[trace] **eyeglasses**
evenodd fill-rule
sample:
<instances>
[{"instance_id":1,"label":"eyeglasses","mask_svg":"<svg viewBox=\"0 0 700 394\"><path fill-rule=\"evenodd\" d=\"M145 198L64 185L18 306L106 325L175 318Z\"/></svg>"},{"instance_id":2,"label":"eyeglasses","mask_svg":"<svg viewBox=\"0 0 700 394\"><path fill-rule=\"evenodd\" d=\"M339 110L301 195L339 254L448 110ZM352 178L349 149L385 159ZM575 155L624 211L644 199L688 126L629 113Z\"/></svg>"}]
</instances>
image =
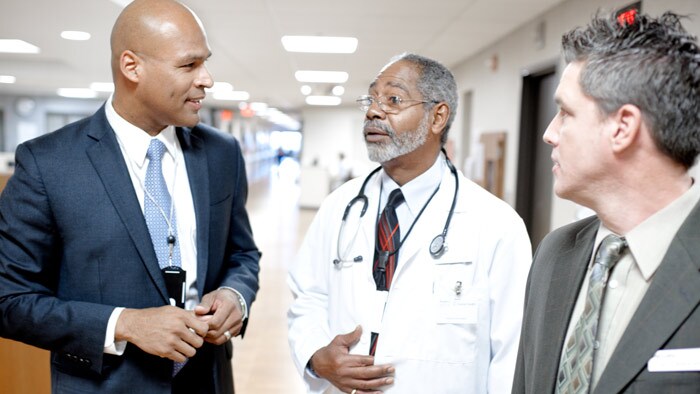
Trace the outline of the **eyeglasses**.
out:
<instances>
[{"instance_id":1,"label":"eyeglasses","mask_svg":"<svg viewBox=\"0 0 700 394\"><path fill-rule=\"evenodd\" d=\"M375 101L383 111L388 114L396 114L405 109L418 104L431 103L436 104L440 101L432 100L425 100L403 99L401 97L393 95L391 96L381 96L377 97L370 95L364 95L359 97L356 101L363 112L367 112Z\"/></svg>"}]
</instances>

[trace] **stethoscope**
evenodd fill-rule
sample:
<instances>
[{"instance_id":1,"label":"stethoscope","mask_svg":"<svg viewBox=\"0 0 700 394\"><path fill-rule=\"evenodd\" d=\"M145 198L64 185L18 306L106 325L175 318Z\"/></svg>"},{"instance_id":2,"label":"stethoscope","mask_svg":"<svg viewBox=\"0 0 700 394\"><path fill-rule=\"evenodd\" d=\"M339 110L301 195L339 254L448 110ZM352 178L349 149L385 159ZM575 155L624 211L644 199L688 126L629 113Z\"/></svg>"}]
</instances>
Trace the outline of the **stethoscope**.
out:
<instances>
[{"instance_id":1,"label":"stethoscope","mask_svg":"<svg viewBox=\"0 0 700 394\"><path fill-rule=\"evenodd\" d=\"M359 219L363 217L367 210L369 203L368 199L365 193L365 188L369 181L382 167L380 166L369 173L364 180L358 193L347 205L344 211L337 240L337 258L332 261L336 268L341 268L344 261L360 262L364 259L360 254L351 260L342 259L340 255L341 254L340 247L342 235L349 215L351 210L355 204L361 203L362 207L359 215ZM448 230L454 211L458 194L459 184L458 175L456 169L449 159L444 149L442 149L447 165L455 180L455 188L451 206L442 232L433 238L429 246L429 251L432 257L436 259L440 257L446 250L446 237ZM351 243L354 242L356 236L359 230L359 225L352 238Z\"/></svg>"}]
</instances>

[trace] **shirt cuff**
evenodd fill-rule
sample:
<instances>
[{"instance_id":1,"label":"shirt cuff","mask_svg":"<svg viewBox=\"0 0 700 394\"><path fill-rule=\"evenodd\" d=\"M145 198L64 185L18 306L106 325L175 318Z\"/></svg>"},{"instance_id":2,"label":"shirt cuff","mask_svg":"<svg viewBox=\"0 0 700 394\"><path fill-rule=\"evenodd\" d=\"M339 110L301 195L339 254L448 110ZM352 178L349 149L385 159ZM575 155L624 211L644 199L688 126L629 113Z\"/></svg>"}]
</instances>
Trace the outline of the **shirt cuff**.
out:
<instances>
[{"instance_id":1,"label":"shirt cuff","mask_svg":"<svg viewBox=\"0 0 700 394\"><path fill-rule=\"evenodd\" d=\"M226 289L230 290L235 293L238 299L241 309L243 317L243 321L244 320L248 318L248 311L247 304L241 293L231 287L223 286L218 289Z\"/></svg>"},{"instance_id":2,"label":"shirt cuff","mask_svg":"<svg viewBox=\"0 0 700 394\"><path fill-rule=\"evenodd\" d=\"M320 379L320 376L317 375L311 364L311 360L309 360L306 365L305 372L308 374L312 377L318 379Z\"/></svg>"},{"instance_id":3,"label":"shirt cuff","mask_svg":"<svg viewBox=\"0 0 700 394\"><path fill-rule=\"evenodd\" d=\"M119 318L121 314L125 308L121 307L116 307L113 311L109 319L105 336L104 349L104 353L109 354L120 356L124 353L126 347L127 341L115 341L115 337L116 325Z\"/></svg>"}]
</instances>

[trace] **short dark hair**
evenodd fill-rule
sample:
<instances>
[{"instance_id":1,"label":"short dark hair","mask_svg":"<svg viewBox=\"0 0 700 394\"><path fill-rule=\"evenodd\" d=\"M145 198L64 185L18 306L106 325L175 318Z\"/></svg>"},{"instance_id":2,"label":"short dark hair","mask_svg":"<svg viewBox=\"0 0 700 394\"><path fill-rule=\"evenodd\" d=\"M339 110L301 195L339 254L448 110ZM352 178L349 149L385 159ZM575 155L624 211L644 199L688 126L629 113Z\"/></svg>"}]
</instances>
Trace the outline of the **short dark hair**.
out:
<instances>
[{"instance_id":1,"label":"short dark hair","mask_svg":"<svg viewBox=\"0 0 700 394\"><path fill-rule=\"evenodd\" d=\"M398 61L406 61L416 66L420 72L420 77L417 86L417 88L425 100L432 100L440 102L446 102L450 109L450 114L441 137L441 144L444 145L447 140L447 135L455 116L458 103L457 94L457 86L452 72L446 67L437 61L423 56L411 53L403 53L392 58L388 64L392 64ZM435 103L426 103L425 108L432 108Z\"/></svg>"},{"instance_id":2,"label":"short dark hair","mask_svg":"<svg viewBox=\"0 0 700 394\"><path fill-rule=\"evenodd\" d=\"M659 19L638 13L632 23L621 22L613 15L602 16L599 12L587 26L574 29L562 36L562 45L565 61L583 63L580 82L583 92L595 100L602 114L611 114L625 104L632 104L640 108L644 121L650 129L657 148L687 168L692 167L700 150L700 54L696 37L689 35L682 26L678 15L667 11Z\"/></svg>"}]
</instances>

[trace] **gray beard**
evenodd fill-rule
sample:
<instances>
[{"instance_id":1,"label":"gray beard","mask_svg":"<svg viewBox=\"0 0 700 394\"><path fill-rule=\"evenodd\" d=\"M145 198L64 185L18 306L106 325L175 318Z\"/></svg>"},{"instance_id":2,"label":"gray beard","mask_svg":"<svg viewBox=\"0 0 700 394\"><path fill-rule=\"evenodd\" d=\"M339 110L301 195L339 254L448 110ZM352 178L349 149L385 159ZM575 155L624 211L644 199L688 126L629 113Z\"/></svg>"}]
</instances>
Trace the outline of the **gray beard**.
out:
<instances>
[{"instance_id":1,"label":"gray beard","mask_svg":"<svg viewBox=\"0 0 700 394\"><path fill-rule=\"evenodd\" d=\"M392 141L386 143L366 142L369 159L374 162L383 163L398 157L414 151L424 144L427 139L428 133L427 121L429 113L425 115L417 129L413 132L408 131L397 135L391 127L387 125L385 130Z\"/></svg>"}]
</instances>

